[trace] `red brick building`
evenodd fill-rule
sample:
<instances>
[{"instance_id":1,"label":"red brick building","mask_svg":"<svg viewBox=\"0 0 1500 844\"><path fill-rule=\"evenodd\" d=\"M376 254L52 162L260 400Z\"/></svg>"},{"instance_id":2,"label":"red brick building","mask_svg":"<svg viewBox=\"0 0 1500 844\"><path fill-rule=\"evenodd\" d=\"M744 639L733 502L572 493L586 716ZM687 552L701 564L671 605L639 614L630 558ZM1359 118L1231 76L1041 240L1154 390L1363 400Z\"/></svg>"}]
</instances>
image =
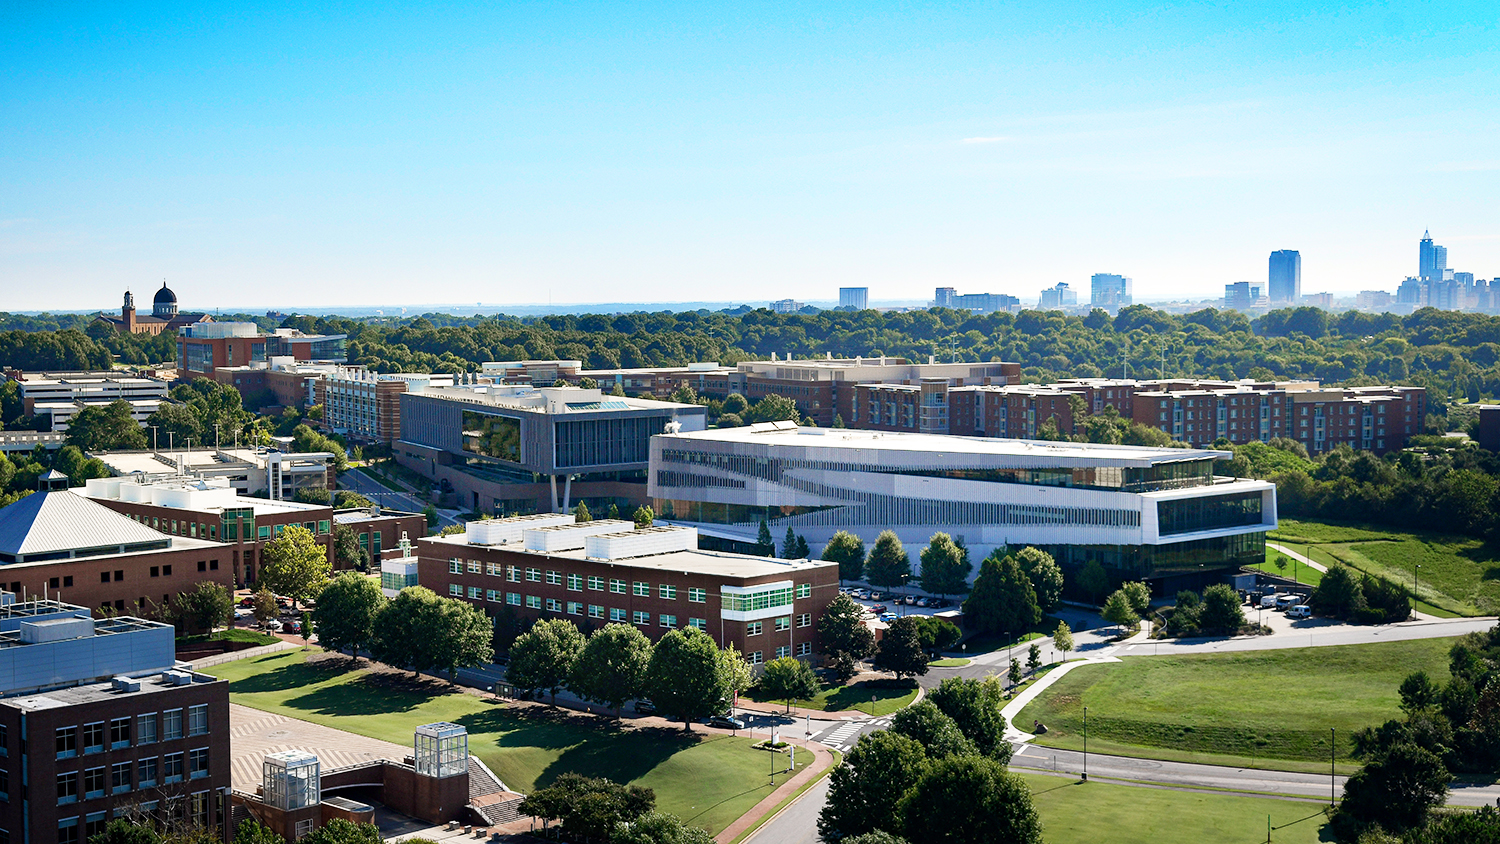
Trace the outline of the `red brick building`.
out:
<instances>
[{"instance_id":1,"label":"red brick building","mask_svg":"<svg viewBox=\"0 0 1500 844\"><path fill-rule=\"evenodd\" d=\"M699 627L722 645L738 647L753 665L785 655L807 657L817 650L817 622L839 588L837 564L819 561L789 560L698 550L696 529L660 526L635 531L631 522L604 520L571 525L569 516L545 515L469 523L467 533L418 541L418 574L420 584L444 596L465 600L493 615L504 607L525 618L567 618L586 631L612 622L633 623L653 642L672 628Z\"/></svg>"}]
</instances>

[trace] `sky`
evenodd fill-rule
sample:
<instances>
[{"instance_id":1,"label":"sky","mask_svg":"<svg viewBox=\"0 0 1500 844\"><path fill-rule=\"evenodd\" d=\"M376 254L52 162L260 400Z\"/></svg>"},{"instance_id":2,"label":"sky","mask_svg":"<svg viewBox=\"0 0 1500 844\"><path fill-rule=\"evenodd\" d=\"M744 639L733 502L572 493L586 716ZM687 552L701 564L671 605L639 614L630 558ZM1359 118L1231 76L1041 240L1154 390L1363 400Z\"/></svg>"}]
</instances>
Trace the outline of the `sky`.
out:
<instances>
[{"instance_id":1,"label":"sky","mask_svg":"<svg viewBox=\"0 0 1500 844\"><path fill-rule=\"evenodd\" d=\"M1425 229L1448 250L1450 268L1500 277L1500 4L1491 2L1306 4L1239 2L739 3L28 3L0 0L0 310L117 309L126 287L142 298L165 278L187 310L244 307L291 309L358 305L833 300L840 286L869 286L872 300L931 298L934 286L1017 295L1027 302L1058 281L1085 290L1096 271L1132 276L1137 299L1218 297L1230 281L1265 281L1269 251L1301 250L1305 292L1391 290L1417 270L1417 241Z\"/></svg>"}]
</instances>

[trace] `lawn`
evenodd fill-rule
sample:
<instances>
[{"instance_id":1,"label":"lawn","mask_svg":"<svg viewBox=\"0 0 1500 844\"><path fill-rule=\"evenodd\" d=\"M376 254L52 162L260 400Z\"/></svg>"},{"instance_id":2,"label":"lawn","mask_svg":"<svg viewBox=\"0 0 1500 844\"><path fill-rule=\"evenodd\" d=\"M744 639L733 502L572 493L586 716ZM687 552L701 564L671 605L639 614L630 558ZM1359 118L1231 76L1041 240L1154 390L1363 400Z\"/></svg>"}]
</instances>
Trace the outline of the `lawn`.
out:
<instances>
[{"instance_id":1,"label":"lawn","mask_svg":"<svg viewBox=\"0 0 1500 844\"><path fill-rule=\"evenodd\" d=\"M275 636L250 630L235 628L231 628L217 631L211 634L204 634L177 638L176 642L178 646L213 641L223 641L244 642L256 645L266 645L275 644L283 640Z\"/></svg>"},{"instance_id":2,"label":"lawn","mask_svg":"<svg viewBox=\"0 0 1500 844\"><path fill-rule=\"evenodd\" d=\"M1482 615L1500 612L1500 544L1471 537L1422 532L1381 532L1375 526L1312 521L1282 520L1277 530L1268 535L1270 540L1285 544L1323 564L1340 562L1364 572L1397 582L1410 589L1416 574L1417 609L1436 615ZM1268 561L1275 558L1268 551Z\"/></svg>"},{"instance_id":3,"label":"lawn","mask_svg":"<svg viewBox=\"0 0 1500 844\"><path fill-rule=\"evenodd\" d=\"M1292 579L1299 583L1316 587L1321 581L1322 573L1307 565L1288 557L1285 569L1278 568L1275 563L1278 558L1286 555L1268 546L1266 550L1266 560L1262 563L1256 564L1250 567L1269 574ZM1306 553L1305 546L1300 546L1293 549L1298 553L1316 560L1319 559Z\"/></svg>"},{"instance_id":4,"label":"lawn","mask_svg":"<svg viewBox=\"0 0 1500 844\"><path fill-rule=\"evenodd\" d=\"M1089 748L1098 752L1248 766L1327 770L1331 727L1337 730L1337 755L1347 762L1352 731L1401 717L1397 687L1410 672L1421 669L1440 681L1448 677L1447 656L1453 638L1362 645L1167 657L1126 657L1122 662L1085 665L1064 676L1021 712L1015 723L1029 725L1038 719L1050 729L1037 744L1072 749L1082 748L1083 708L1088 708Z\"/></svg>"},{"instance_id":5,"label":"lawn","mask_svg":"<svg viewBox=\"0 0 1500 844\"><path fill-rule=\"evenodd\" d=\"M1047 844L1236 844L1265 841L1268 816L1273 828L1272 840L1278 844L1313 844L1320 841L1320 831L1325 822L1321 804L1223 793L1205 793L1124 785L1096 780L1084 783L1072 778L1020 773L1032 790Z\"/></svg>"},{"instance_id":6,"label":"lawn","mask_svg":"<svg viewBox=\"0 0 1500 844\"><path fill-rule=\"evenodd\" d=\"M236 661L213 667L209 672L230 680L231 702L346 730L409 747L415 726L444 720L468 727L470 749L509 786L525 794L569 771L654 788L658 808L717 833L769 794L771 765L785 767L786 757L750 748L760 737L711 734L700 726L690 735L679 729L618 729L606 719L542 707L506 707L430 679L411 680L410 675L352 669L341 659L325 659L316 664L304 661L310 651L289 651L265 657ZM806 751L800 751L799 766L810 761ZM785 774L775 777L776 785L785 781Z\"/></svg>"},{"instance_id":7,"label":"lawn","mask_svg":"<svg viewBox=\"0 0 1500 844\"><path fill-rule=\"evenodd\" d=\"M825 686L815 699L810 700L792 701L793 705L801 708L833 712L855 710L877 717L895 712L910 704L917 695L917 684L914 679L898 684L888 680L875 681L863 681L845 686ZM757 702L785 704L784 700L763 695L758 689L753 688L741 696Z\"/></svg>"},{"instance_id":8,"label":"lawn","mask_svg":"<svg viewBox=\"0 0 1500 844\"><path fill-rule=\"evenodd\" d=\"M928 662L929 668L955 668L967 666L971 663L971 660L964 658L942 658Z\"/></svg>"}]
</instances>

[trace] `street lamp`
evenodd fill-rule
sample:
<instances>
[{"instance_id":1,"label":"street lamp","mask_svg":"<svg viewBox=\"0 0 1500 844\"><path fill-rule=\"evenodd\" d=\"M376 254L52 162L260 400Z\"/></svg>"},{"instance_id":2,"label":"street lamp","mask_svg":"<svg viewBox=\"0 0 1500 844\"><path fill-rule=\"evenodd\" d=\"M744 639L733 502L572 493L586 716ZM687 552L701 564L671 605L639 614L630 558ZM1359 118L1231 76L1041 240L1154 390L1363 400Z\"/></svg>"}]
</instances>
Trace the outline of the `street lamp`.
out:
<instances>
[{"instance_id":1,"label":"street lamp","mask_svg":"<svg viewBox=\"0 0 1500 844\"><path fill-rule=\"evenodd\" d=\"M1088 752L1087 748L1088 728L1088 711L1086 706L1083 707L1084 717L1084 748L1083 765L1082 780L1086 782L1088 777L1087 768Z\"/></svg>"},{"instance_id":2,"label":"street lamp","mask_svg":"<svg viewBox=\"0 0 1500 844\"><path fill-rule=\"evenodd\" d=\"M1413 603L1413 607L1415 610L1415 606L1418 600L1417 590L1418 584L1418 577L1420 568L1420 564L1415 564L1414 569Z\"/></svg>"}]
</instances>

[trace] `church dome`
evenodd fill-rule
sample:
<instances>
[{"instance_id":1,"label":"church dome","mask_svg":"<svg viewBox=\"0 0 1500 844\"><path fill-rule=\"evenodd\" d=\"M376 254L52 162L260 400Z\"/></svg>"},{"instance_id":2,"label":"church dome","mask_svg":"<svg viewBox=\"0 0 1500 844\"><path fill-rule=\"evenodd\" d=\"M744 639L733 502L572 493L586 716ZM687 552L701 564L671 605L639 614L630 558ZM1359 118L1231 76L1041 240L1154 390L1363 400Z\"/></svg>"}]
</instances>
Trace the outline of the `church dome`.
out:
<instances>
[{"instance_id":1,"label":"church dome","mask_svg":"<svg viewBox=\"0 0 1500 844\"><path fill-rule=\"evenodd\" d=\"M178 314L178 301L175 293L168 288L165 283L156 293L153 300L153 315L162 318L169 318Z\"/></svg>"}]
</instances>

